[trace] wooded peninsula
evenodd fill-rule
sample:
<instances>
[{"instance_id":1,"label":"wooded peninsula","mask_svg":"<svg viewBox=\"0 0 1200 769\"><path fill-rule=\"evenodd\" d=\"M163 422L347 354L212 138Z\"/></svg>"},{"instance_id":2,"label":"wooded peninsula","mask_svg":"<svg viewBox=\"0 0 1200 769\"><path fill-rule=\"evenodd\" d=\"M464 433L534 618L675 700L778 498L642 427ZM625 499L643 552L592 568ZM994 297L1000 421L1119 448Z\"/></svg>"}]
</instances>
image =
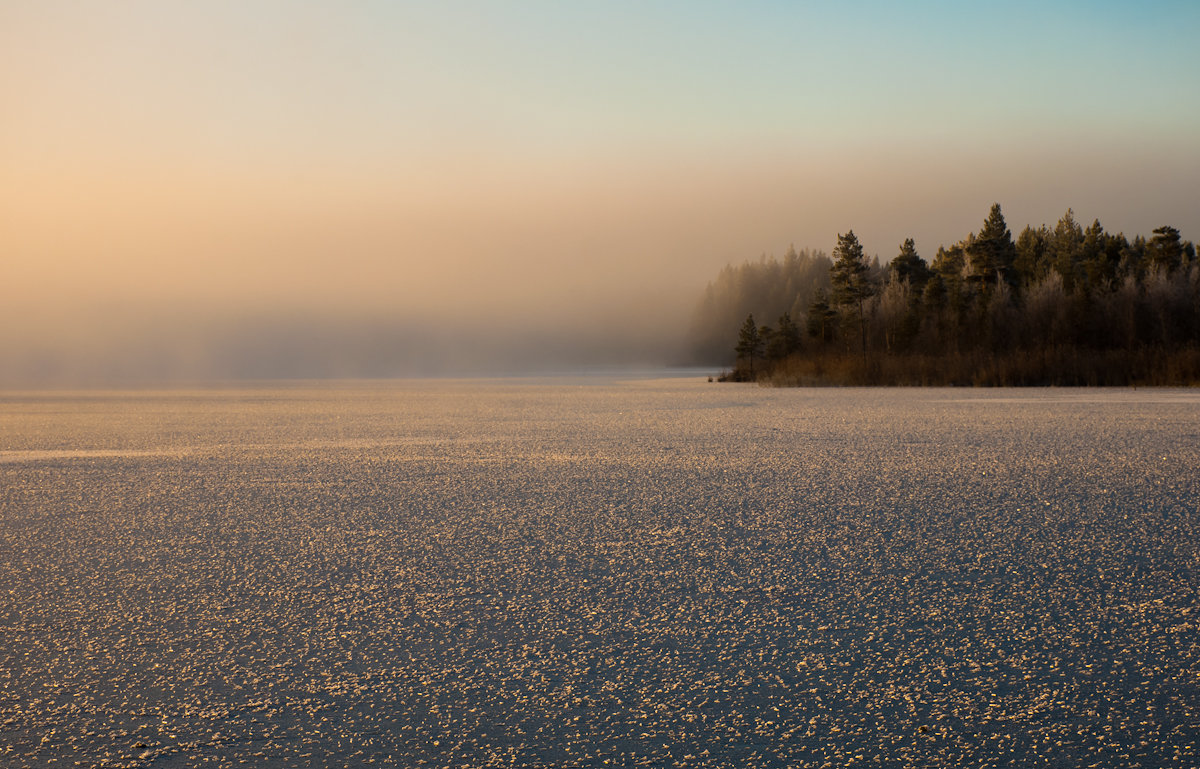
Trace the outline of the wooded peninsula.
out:
<instances>
[{"instance_id":1,"label":"wooded peninsula","mask_svg":"<svg viewBox=\"0 0 1200 769\"><path fill-rule=\"evenodd\" d=\"M782 260L772 257L725 268L707 287L692 326L692 353L696 360L733 362L720 379L784 385L890 385L1063 386L1200 385L1200 267L1195 246L1170 225L1156 228L1149 239L1106 233L1098 220L1084 228L1069 209L1054 227L1026 228L1014 239L996 203L978 232L938 252L930 265L917 253L913 239L906 239L888 265L867 257L854 231L839 235L832 255L790 249Z\"/></svg>"}]
</instances>

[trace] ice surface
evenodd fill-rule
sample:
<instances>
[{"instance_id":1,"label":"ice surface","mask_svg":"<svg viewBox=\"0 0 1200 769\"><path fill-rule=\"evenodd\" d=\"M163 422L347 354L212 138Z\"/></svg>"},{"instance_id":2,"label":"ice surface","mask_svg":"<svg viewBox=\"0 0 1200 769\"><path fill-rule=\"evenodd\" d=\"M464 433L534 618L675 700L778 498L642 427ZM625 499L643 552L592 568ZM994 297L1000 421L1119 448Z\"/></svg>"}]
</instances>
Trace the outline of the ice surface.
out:
<instances>
[{"instance_id":1,"label":"ice surface","mask_svg":"<svg viewBox=\"0 0 1200 769\"><path fill-rule=\"evenodd\" d=\"M514 381L432 381L162 393L31 393L0 396L0 766L190 767L195 766L1190 766L1200 764L1200 601L1200 397L1188 390L769 390L686 379L621 381L612 377Z\"/></svg>"}]
</instances>

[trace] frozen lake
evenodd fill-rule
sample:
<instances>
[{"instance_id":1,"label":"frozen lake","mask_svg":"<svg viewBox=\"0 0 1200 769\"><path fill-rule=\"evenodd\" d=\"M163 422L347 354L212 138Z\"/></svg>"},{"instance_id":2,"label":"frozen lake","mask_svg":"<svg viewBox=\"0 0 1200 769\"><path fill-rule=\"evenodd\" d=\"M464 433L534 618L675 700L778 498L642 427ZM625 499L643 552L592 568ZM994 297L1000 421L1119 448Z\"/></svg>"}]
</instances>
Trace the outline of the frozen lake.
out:
<instances>
[{"instance_id":1,"label":"frozen lake","mask_svg":"<svg viewBox=\"0 0 1200 769\"><path fill-rule=\"evenodd\" d=\"M1181 390L774 390L685 378L628 380L595 377L490 381L413 381L163 392L0 393L0 767L651 766L791 767L798 766L1197 766L1200 752L1200 392Z\"/></svg>"}]
</instances>

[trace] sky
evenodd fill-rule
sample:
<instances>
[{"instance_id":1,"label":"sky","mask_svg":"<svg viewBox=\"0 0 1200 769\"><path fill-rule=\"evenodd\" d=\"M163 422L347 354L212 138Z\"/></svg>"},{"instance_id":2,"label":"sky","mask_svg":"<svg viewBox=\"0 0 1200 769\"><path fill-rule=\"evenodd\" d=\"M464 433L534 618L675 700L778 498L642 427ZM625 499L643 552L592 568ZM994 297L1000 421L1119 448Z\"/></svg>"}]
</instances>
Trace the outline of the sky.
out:
<instances>
[{"instance_id":1,"label":"sky","mask_svg":"<svg viewBox=\"0 0 1200 769\"><path fill-rule=\"evenodd\" d=\"M284 376L381 376L669 359L704 286L723 265L797 247L829 251L849 228L885 263L910 236L925 259L980 227L992 203L1000 202L1011 228L1055 222L1066 210L1132 236L1168 223L1200 241L1200 4L1193 2L785 2L521 1L505 2L107 1L6 0L0 14L0 382Z\"/></svg>"}]
</instances>

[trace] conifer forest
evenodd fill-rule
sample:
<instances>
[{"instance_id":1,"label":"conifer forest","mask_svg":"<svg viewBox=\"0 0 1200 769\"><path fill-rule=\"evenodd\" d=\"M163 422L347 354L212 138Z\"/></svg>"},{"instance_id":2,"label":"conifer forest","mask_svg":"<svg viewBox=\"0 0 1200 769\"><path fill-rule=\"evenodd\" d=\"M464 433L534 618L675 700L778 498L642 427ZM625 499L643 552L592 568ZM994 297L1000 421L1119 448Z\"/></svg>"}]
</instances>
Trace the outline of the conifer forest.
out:
<instances>
[{"instance_id":1,"label":"conifer forest","mask_svg":"<svg viewBox=\"0 0 1200 769\"><path fill-rule=\"evenodd\" d=\"M782 260L772 257L727 267L706 288L692 325L692 352L697 360L717 360L732 365L721 379L784 385L875 385L1086 386L1188 385L1200 384L1200 265L1194 244L1172 226L1157 227L1149 237L1107 233L1098 220L1084 227L1070 208L1054 226L1026 227L1014 238L997 203L977 231L948 247L940 247L930 264L919 254L912 239L906 239L887 265L868 257L853 230L839 235L832 253L789 250Z\"/></svg>"}]
</instances>

